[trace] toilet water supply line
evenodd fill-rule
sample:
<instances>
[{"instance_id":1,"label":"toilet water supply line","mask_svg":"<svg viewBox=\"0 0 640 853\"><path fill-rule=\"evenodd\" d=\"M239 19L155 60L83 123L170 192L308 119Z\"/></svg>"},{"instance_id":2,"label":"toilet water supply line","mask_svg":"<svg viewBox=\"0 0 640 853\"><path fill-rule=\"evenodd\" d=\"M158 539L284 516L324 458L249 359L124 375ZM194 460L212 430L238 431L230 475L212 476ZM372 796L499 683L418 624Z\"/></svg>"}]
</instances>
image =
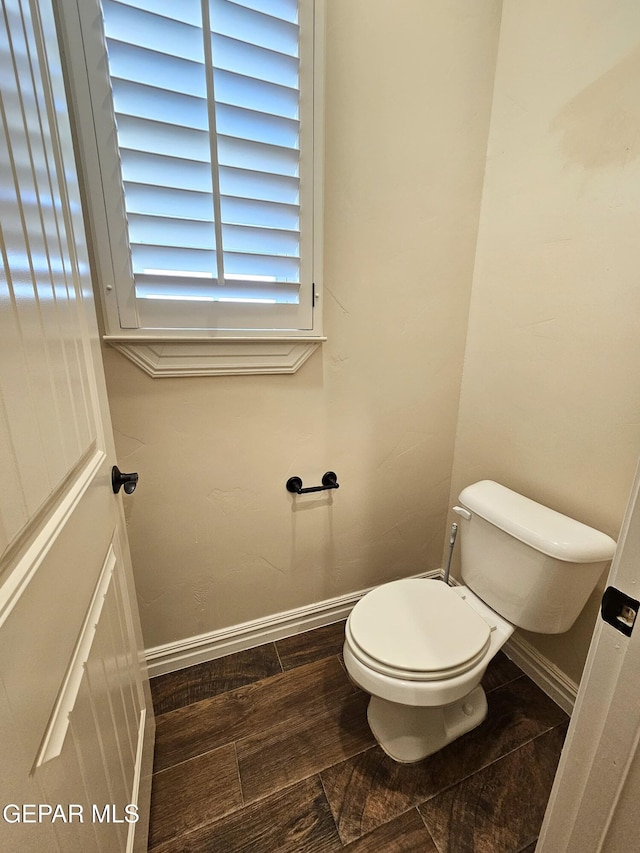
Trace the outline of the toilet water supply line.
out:
<instances>
[{"instance_id":1,"label":"toilet water supply line","mask_svg":"<svg viewBox=\"0 0 640 853\"><path fill-rule=\"evenodd\" d=\"M448 586L449 583L449 579L452 557L458 529L458 525L454 522L451 527L449 543L449 552L443 580Z\"/></svg>"}]
</instances>

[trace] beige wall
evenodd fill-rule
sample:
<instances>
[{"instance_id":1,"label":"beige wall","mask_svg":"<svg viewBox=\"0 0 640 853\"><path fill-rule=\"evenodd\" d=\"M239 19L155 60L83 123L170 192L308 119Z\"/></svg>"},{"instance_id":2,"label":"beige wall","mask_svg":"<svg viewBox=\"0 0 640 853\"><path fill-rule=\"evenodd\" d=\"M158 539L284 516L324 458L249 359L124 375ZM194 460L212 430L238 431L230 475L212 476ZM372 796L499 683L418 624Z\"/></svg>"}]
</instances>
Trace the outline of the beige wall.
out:
<instances>
[{"instance_id":1,"label":"beige wall","mask_svg":"<svg viewBox=\"0 0 640 853\"><path fill-rule=\"evenodd\" d=\"M273 376L152 380L113 349L104 352L120 468L140 471L140 486L126 504L146 646L152 647L354 591L396 577L439 567L447 512L455 430L499 24L499 0L405 0L392 6L387 0L328 0L325 210L325 325L328 341L294 376ZM311 486L329 469L337 471L342 488L328 497L294 499L284 489L285 480L295 473Z\"/></svg>"},{"instance_id":2,"label":"beige wall","mask_svg":"<svg viewBox=\"0 0 640 853\"><path fill-rule=\"evenodd\" d=\"M462 486L481 478L492 478L617 537L640 448L640 260L639 245L640 203L640 5L634 0L572 0L559 4L550 0L505 0L502 24L452 482L452 502ZM596 616L599 597L596 593L571 632L554 638L528 634L526 638L575 680L579 679Z\"/></svg>"}]
</instances>

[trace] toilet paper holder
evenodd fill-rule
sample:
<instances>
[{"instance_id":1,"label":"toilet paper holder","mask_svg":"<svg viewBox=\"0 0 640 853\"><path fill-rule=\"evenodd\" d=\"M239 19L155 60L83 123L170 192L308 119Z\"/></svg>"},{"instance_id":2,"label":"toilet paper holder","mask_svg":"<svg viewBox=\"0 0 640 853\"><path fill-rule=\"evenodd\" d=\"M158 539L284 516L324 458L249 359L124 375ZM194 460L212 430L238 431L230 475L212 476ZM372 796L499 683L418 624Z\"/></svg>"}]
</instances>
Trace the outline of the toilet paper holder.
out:
<instances>
[{"instance_id":1,"label":"toilet paper holder","mask_svg":"<svg viewBox=\"0 0 640 853\"><path fill-rule=\"evenodd\" d=\"M337 473L329 471L322 476L321 485L317 486L303 488L303 480L299 477L293 476L288 479L286 483L286 488L288 492L296 494L302 494L340 488L337 479Z\"/></svg>"}]
</instances>

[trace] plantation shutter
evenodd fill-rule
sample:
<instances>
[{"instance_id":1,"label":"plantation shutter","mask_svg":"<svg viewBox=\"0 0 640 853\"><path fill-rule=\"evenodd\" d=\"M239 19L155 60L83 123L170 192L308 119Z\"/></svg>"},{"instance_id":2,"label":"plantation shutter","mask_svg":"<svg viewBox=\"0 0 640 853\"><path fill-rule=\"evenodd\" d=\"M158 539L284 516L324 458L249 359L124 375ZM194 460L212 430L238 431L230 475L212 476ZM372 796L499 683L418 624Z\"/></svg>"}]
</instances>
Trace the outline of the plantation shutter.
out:
<instances>
[{"instance_id":1,"label":"plantation shutter","mask_svg":"<svg viewBox=\"0 0 640 853\"><path fill-rule=\"evenodd\" d=\"M260 307L262 328L310 328L311 258L300 238L301 216L311 216L310 184L301 181L300 34L298 0L103 0L105 30L121 167L135 297L135 319L121 323L142 328L206 328L213 318L232 329L244 306ZM306 319L300 319L301 281L307 288Z\"/></svg>"}]
</instances>

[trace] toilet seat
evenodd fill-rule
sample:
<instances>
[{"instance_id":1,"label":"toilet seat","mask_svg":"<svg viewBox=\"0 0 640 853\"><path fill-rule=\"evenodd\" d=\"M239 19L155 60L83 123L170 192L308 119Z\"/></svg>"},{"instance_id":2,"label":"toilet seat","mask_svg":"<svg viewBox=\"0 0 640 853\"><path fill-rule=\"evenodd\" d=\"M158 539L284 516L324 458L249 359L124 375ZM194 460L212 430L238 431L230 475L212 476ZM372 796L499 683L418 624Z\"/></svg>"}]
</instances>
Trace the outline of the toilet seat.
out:
<instances>
[{"instance_id":1,"label":"toilet seat","mask_svg":"<svg viewBox=\"0 0 640 853\"><path fill-rule=\"evenodd\" d=\"M381 674L410 681L424 681L453 678L473 668L485 656L490 644L491 626L451 588L439 581L413 578L388 583L370 592L355 605L346 625L346 637L352 652L364 665Z\"/></svg>"}]
</instances>

